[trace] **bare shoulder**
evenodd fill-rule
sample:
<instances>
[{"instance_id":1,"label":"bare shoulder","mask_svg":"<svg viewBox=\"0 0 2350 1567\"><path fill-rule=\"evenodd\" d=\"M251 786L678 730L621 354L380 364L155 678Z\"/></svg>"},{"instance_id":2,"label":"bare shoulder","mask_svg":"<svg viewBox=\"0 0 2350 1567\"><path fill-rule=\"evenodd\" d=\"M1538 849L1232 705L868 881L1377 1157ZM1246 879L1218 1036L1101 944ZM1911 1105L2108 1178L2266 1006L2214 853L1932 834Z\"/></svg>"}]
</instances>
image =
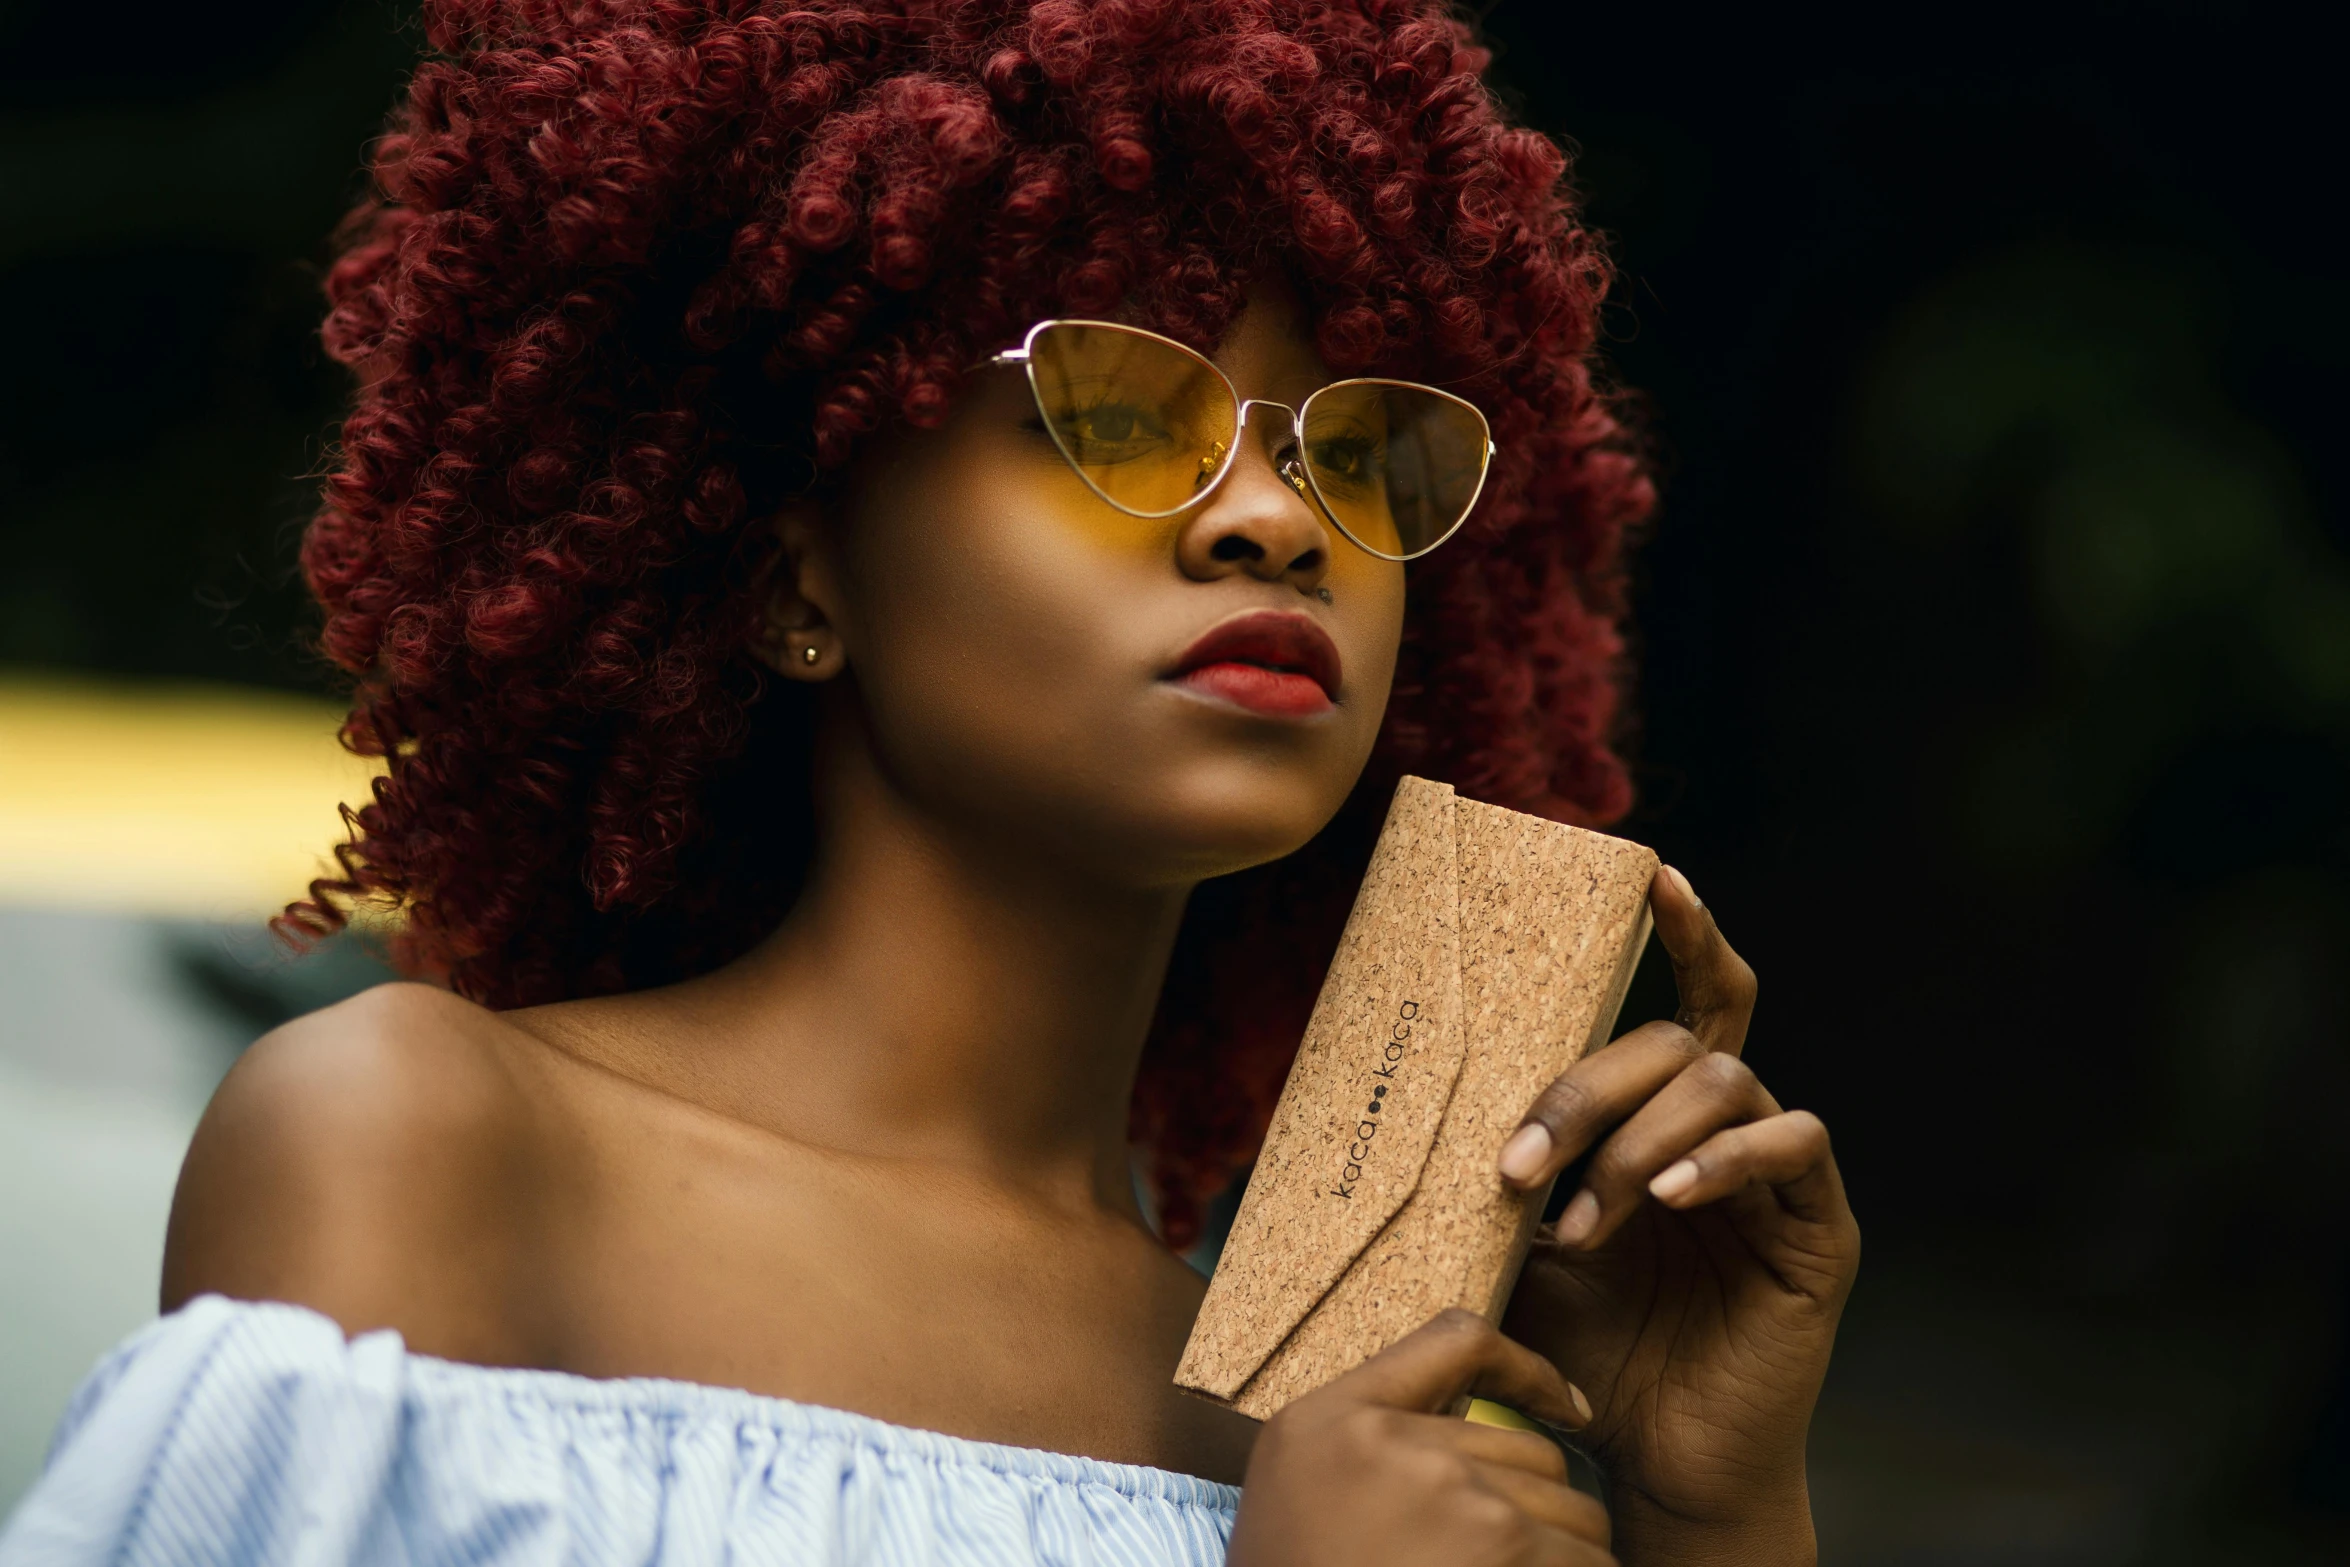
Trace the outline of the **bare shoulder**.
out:
<instances>
[{"instance_id":1,"label":"bare shoulder","mask_svg":"<svg viewBox=\"0 0 2350 1567\"><path fill-rule=\"evenodd\" d=\"M161 1302L167 1311L203 1292L298 1303L332 1316L349 1332L395 1326L417 1349L464 1359L511 1360L517 1353L508 1289L528 1216L533 1106L515 1059L529 1041L493 1012L428 986L391 983L285 1025L254 1044L223 1081L195 1133L175 1194L165 1253Z\"/></svg>"}]
</instances>

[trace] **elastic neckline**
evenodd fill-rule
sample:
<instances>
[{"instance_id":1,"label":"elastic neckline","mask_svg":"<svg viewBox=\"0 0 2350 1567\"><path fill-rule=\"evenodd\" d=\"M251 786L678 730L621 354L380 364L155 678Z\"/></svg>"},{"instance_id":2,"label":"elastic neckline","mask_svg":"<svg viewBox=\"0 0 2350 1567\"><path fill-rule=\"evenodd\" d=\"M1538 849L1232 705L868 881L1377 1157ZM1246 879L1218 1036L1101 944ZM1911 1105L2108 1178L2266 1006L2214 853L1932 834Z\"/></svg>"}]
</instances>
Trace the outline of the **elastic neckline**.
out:
<instances>
[{"instance_id":1,"label":"elastic neckline","mask_svg":"<svg viewBox=\"0 0 2350 1567\"><path fill-rule=\"evenodd\" d=\"M895 1423L865 1414L722 1386L660 1377L595 1378L561 1370L479 1365L410 1352L396 1329L379 1329L345 1341L339 1324L307 1307L280 1302L245 1302L207 1295L181 1308L192 1313L215 1302L238 1314L290 1314L329 1334L350 1353L386 1339L398 1347L420 1394L490 1392L505 1402L635 1417L652 1416L765 1428L777 1433L846 1442L901 1459L909 1455L934 1465L985 1469L996 1474L1105 1488L1123 1495L1235 1513L1241 1493L1238 1488L1187 1473L1048 1450L989 1442Z\"/></svg>"}]
</instances>

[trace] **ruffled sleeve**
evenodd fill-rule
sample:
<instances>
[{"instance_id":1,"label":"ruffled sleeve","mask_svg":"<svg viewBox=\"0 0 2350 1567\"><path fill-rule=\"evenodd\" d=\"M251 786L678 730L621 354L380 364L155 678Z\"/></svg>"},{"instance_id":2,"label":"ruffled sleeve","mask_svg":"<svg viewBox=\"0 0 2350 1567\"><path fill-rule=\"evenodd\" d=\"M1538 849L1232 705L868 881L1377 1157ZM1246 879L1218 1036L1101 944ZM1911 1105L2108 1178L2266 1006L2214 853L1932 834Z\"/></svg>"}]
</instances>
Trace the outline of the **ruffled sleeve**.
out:
<instances>
[{"instance_id":1,"label":"ruffled sleeve","mask_svg":"<svg viewBox=\"0 0 2350 1567\"><path fill-rule=\"evenodd\" d=\"M1193 1476L911 1430L852 1413L661 1379L597 1381L554 1372L481 1368L415 1356L388 1330L346 1341L333 1321L303 1308L202 1298L130 1338L89 1376L64 1417L45 1472L0 1535L0 1567L251 1567L255 1564L615 1564L791 1563L793 1567L1213 1567L1222 1559L1239 1493Z\"/></svg>"},{"instance_id":2,"label":"ruffled sleeve","mask_svg":"<svg viewBox=\"0 0 2350 1567\"><path fill-rule=\"evenodd\" d=\"M286 1307L244 1306L207 1296L143 1330L115 1350L86 1380L64 1416L45 1472L0 1537L0 1564L9 1567L102 1563L358 1562L393 1559L377 1549L403 1424L402 1347L396 1335L378 1333L348 1344L328 1318Z\"/></svg>"}]
</instances>

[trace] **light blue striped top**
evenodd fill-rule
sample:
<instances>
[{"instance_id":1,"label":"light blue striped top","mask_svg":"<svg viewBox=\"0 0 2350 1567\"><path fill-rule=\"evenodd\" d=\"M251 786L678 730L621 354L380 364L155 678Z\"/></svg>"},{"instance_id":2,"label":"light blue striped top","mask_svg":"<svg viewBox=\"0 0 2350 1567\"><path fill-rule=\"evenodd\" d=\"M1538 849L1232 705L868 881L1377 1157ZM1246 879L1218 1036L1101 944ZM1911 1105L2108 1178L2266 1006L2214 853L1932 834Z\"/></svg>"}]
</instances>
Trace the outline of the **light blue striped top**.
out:
<instances>
[{"instance_id":1,"label":"light blue striped top","mask_svg":"<svg viewBox=\"0 0 2350 1567\"><path fill-rule=\"evenodd\" d=\"M707 1386L652 1379L600 1381L547 1371L484 1368L411 1355L392 1331L346 1340L333 1321L302 1308L206 1296L130 1338L94 1370L68 1409L44 1474L0 1535L0 1567L416 1564L755 1564L985 1567L1209 1567L1222 1561L1240 1493L1194 1476L904 1428L861 1415Z\"/></svg>"}]
</instances>

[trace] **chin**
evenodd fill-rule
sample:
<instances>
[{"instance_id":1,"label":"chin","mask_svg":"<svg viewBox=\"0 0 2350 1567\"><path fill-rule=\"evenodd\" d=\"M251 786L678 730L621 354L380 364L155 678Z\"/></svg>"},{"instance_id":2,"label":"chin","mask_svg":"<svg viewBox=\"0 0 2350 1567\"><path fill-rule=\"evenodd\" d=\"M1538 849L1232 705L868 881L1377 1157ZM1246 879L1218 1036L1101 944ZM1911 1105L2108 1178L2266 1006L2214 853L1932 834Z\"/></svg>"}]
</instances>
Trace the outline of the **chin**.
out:
<instances>
[{"instance_id":1,"label":"chin","mask_svg":"<svg viewBox=\"0 0 2350 1567\"><path fill-rule=\"evenodd\" d=\"M1326 766L1308 768L1293 758L1280 761L1259 756L1218 759L1189 767L1149 788L1137 782L1134 797L1151 802L1142 820L1135 823L1132 863L1152 881L1199 881L1244 870L1294 853L1312 839L1341 808L1360 772L1360 761L1338 774Z\"/></svg>"},{"instance_id":2,"label":"chin","mask_svg":"<svg viewBox=\"0 0 2350 1567\"><path fill-rule=\"evenodd\" d=\"M915 713L888 729L881 770L934 818L958 824L995 848L1030 861L1058 861L1102 881L1141 889L1194 883L1279 859L1307 844L1345 804L1369 755L1376 729L1343 712L1337 724L1237 723L1186 699L1180 706L1152 704L1138 724L1133 711L1097 713L1089 722L1056 710L1047 722L983 723L960 708Z\"/></svg>"}]
</instances>

